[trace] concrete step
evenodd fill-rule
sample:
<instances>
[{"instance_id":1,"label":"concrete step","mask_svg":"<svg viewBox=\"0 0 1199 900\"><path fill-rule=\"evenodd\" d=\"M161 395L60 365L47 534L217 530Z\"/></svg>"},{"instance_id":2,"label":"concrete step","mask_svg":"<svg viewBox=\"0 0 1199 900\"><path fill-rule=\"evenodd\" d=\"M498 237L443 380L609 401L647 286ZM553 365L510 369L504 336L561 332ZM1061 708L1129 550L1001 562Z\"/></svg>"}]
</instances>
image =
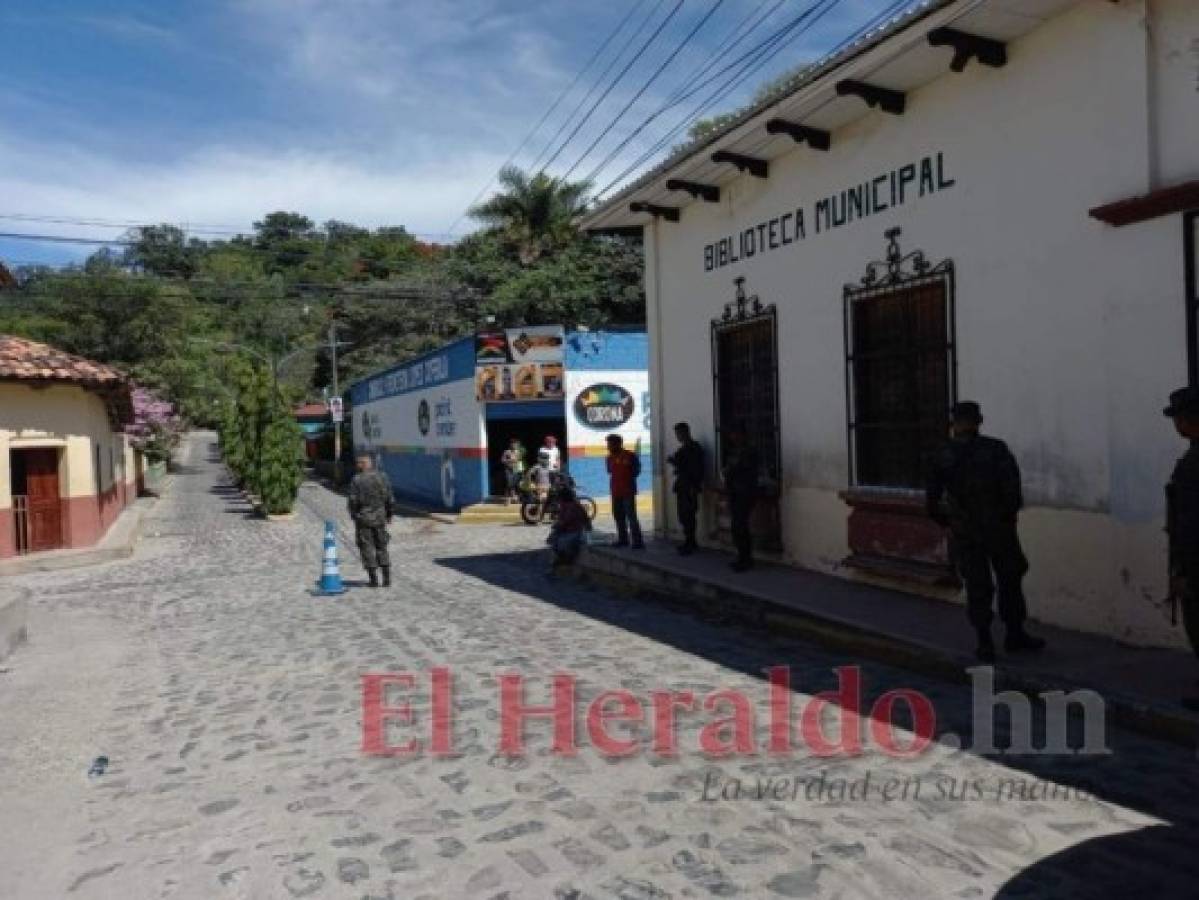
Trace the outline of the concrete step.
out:
<instances>
[{"instance_id":1,"label":"concrete step","mask_svg":"<svg viewBox=\"0 0 1199 900\"><path fill-rule=\"evenodd\" d=\"M703 614L734 618L764 630L788 632L856 658L870 658L956 682L969 681L969 672L980 664L973 657L973 636L960 605L780 565L760 564L751 572L736 574L729 570L730 555L709 549L681 558L672 544L653 540L644 554L593 545L581 557L575 573L580 577L646 600L692 607ZM1191 746L1199 735L1199 716L1186 710L1179 701L1196 693L1194 656L1178 649L1130 647L1104 637L1032 623L1031 630L1049 641L1044 653L1027 657L1002 655L994 667L996 689L1014 689L1035 696L1051 691L1095 690L1103 697L1109 720L1145 734ZM995 629L1002 648L1002 630Z\"/></svg>"}]
</instances>

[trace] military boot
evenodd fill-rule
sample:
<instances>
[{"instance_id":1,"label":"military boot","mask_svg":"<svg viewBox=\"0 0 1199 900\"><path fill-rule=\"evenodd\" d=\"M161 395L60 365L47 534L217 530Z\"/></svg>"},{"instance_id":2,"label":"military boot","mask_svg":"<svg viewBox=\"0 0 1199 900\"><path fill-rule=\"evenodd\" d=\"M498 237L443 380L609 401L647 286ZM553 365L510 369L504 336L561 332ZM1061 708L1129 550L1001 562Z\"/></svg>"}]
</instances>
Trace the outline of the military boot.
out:
<instances>
[{"instance_id":1,"label":"military boot","mask_svg":"<svg viewBox=\"0 0 1199 900\"><path fill-rule=\"evenodd\" d=\"M381 566L382 578L382 583L383 587L391 587L391 581L390 566Z\"/></svg>"},{"instance_id":2,"label":"military boot","mask_svg":"<svg viewBox=\"0 0 1199 900\"><path fill-rule=\"evenodd\" d=\"M990 629L990 628L978 628L978 644L976 650L976 656L979 661L986 663L994 663L996 660L996 653Z\"/></svg>"},{"instance_id":3,"label":"military boot","mask_svg":"<svg viewBox=\"0 0 1199 900\"><path fill-rule=\"evenodd\" d=\"M1023 626L1016 626L1007 628L1004 644L1006 652L1036 652L1044 649L1046 643L1043 639L1030 635L1024 631Z\"/></svg>"},{"instance_id":4,"label":"military boot","mask_svg":"<svg viewBox=\"0 0 1199 900\"><path fill-rule=\"evenodd\" d=\"M379 583L376 568L370 568L367 570L369 579L369 587L374 588L379 587Z\"/></svg>"}]
</instances>

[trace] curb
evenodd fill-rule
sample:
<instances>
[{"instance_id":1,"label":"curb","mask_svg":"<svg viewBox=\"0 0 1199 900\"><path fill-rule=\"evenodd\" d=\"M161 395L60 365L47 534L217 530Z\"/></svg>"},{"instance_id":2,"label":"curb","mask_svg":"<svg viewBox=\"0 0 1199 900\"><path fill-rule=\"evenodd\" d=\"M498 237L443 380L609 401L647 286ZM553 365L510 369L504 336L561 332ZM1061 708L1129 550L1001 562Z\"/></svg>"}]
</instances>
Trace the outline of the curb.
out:
<instances>
[{"instance_id":1,"label":"curb","mask_svg":"<svg viewBox=\"0 0 1199 900\"><path fill-rule=\"evenodd\" d=\"M140 498L121 514L133 517L128 536L119 545L77 550L69 550L59 556L32 555L6 560L0 563L0 577L80 568L131 557L140 538L145 513L160 498L152 496ZM56 553L63 551L50 551Z\"/></svg>"},{"instance_id":2,"label":"curb","mask_svg":"<svg viewBox=\"0 0 1199 900\"><path fill-rule=\"evenodd\" d=\"M12 654L20 645L28 640L27 619L29 590L21 587L0 587L0 662Z\"/></svg>"},{"instance_id":3,"label":"curb","mask_svg":"<svg viewBox=\"0 0 1199 900\"><path fill-rule=\"evenodd\" d=\"M831 650L848 651L866 658L955 683L970 684L969 670L980 665L972 655L962 654L888 635L826 614L796 608L753 594L706 582L638 560L591 548L583 553L573 575L579 580L596 584L624 596L681 609L759 629L799 637ZM1193 748L1199 738L1199 719L1184 710L1113 692L1101 690L1109 722L1138 733ZM1014 669L994 664L995 690L1014 690L1038 701L1046 692L1071 691L1089 688L1062 675L1024 668Z\"/></svg>"}]
</instances>

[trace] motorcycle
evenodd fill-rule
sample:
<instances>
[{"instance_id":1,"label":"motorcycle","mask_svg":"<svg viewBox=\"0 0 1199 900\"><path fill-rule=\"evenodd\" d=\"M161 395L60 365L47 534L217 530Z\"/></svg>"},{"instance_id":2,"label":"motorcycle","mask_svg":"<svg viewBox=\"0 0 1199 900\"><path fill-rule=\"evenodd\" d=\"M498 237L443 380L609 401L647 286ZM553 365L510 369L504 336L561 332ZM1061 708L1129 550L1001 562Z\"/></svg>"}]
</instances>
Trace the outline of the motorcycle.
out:
<instances>
[{"instance_id":1,"label":"motorcycle","mask_svg":"<svg viewBox=\"0 0 1199 900\"><path fill-rule=\"evenodd\" d=\"M553 481L543 505L534 492L523 491L520 509L521 519L528 525L536 525L547 521L552 522L557 518L561 492L564 488L575 489L575 481L568 476L563 476ZM594 498L576 492L576 499L583 508L589 520L594 520L597 514L597 508Z\"/></svg>"}]
</instances>

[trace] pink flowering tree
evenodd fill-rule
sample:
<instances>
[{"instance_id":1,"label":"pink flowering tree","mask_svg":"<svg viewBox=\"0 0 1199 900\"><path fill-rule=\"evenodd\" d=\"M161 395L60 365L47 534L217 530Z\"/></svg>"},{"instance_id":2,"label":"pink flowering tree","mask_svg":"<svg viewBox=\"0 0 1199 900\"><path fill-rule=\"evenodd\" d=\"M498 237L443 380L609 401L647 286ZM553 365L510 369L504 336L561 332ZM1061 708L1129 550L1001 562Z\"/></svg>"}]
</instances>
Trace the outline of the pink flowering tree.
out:
<instances>
[{"instance_id":1,"label":"pink flowering tree","mask_svg":"<svg viewBox=\"0 0 1199 900\"><path fill-rule=\"evenodd\" d=\"M182 435L184 425L173 404L163 400L145 388L135 387L132 392L133 422L126 427L126 432L135 448L139 450L151 461L169 463Z\"/></svg>"}]
</instances>

